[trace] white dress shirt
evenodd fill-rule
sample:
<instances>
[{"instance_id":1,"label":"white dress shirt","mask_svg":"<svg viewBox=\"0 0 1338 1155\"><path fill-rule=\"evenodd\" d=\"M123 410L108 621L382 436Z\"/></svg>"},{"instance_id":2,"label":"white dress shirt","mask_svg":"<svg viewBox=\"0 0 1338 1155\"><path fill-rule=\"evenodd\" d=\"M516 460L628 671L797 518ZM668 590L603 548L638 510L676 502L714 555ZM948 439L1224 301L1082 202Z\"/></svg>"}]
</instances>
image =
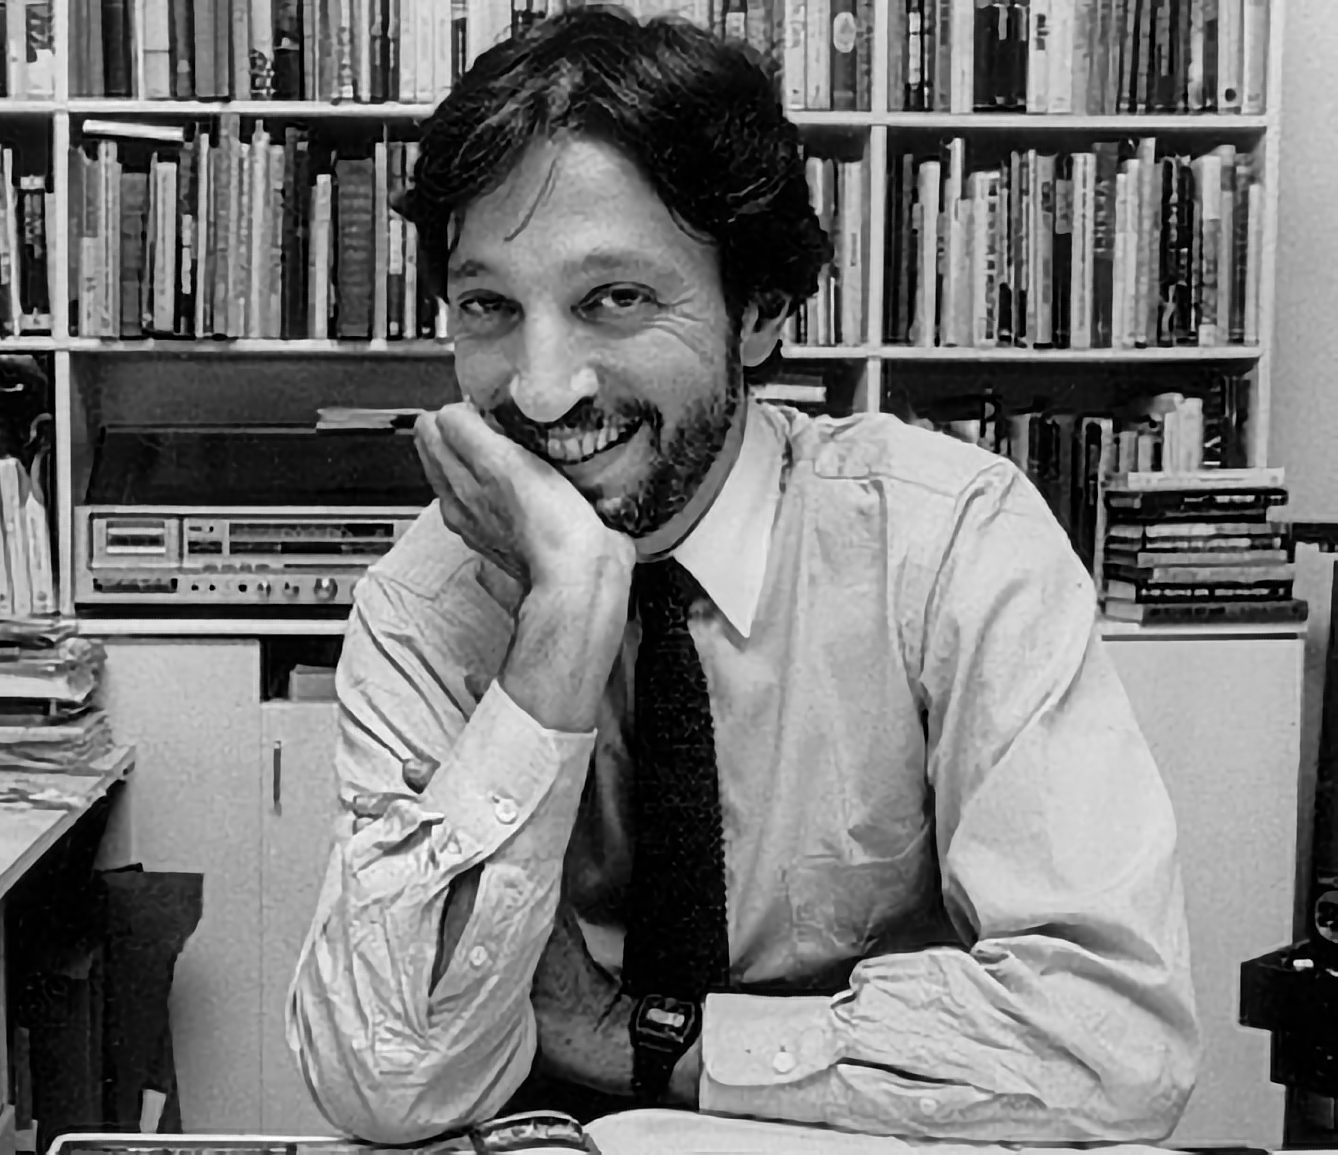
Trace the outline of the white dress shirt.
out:
<instances>
[{"instance_id":1,"label":"white dress shirt","mask_svg":"<svg viewBox=\"0 0 1338 1155\"><path fill-rule=\"evenodd\" d=\"M690 620L710 690L720 778L734 993L709 995L704 1010L701 1110L916 1137L1006 1142L1157 1141L1174 1129L1195 1079L1198 1042L1174 821L1167 793L1098 633L1093 584L1039 494L1012 462L882 414L818 421L788 409L750 403L742 452L711 510L675 553L705 590ZM537 1040L529 986L561 901L576 915L593 960L615 978L621 961L621 911L630 870L631 675L639 628L631 622L593 734L546 731L509 699L496 680L513 634L520 589L448 532L433 506L358 586L337 679L341 720L335 765L342 811L322 894L290 993L287 1033L316 1101L335 1126L371 1141L408 1142L496 1114L528 1074ZM482 862L477 903L444 975L431 985L440 924L452 878ZM404 783L414 761L436 767L421 795Z\"/></svg>"}]
</instances>

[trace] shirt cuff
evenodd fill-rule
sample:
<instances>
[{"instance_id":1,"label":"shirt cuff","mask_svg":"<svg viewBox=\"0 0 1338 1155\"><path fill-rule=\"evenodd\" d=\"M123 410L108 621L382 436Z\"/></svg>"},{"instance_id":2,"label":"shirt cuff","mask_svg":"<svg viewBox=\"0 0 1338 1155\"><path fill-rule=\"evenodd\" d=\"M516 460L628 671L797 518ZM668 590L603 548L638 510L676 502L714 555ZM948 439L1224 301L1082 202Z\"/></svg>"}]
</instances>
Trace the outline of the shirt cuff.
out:
<instances>
[{"instance_id":1,"label":"shirt cuff","mask_svg":"<svg viewBox=\"0 0 1338 1155\"><path fill-rule=\"evenodd\" d=\"M709 1113L775 1118L808 1123L825 1123L831 1086L830 1070L839 1057L838 1033L829 998L812 996L774 997L728 994L709 994L703 1008L702 1069L699 1090L699 1110Z\"/></svg>"},{"instance_id":2,"label":"shirt cuff","mask_svg":"<svg viewBox=\"0 0 1338 1155\"><path fill-rule=\"evenodd\" d=\"M556 794L571 795L569 810L578 802L597 732L576 734L545 729L514 702L496 679L484 694L460 734L447 765L426 767L430 777L419 798L393 803L375 830L375 845L360 846L356 835L349 848L356 868L359 848L374 859L411 834L426 821L432 826L430 837L442 863L453 872L465 870L493 853L526 824L544 798Z\"/></svg>"}]
</instances>

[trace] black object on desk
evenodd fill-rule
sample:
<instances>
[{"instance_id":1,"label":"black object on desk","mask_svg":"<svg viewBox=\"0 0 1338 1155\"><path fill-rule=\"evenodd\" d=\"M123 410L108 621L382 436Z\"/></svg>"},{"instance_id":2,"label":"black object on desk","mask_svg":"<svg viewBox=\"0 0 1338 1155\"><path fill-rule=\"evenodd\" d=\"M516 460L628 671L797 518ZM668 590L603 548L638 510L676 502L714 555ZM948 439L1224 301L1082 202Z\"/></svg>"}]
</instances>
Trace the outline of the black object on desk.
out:
<instances>
[{"instance_id":1,"label":"black object on desk","mask_svg":"<svg viewBox=\"0 0 1338 1155\"><path fill-rule=\"evenodd\" d=\"M1338 579L1332 589L1312 830L1311 864L1306 883L1304 940L1241 964L1240 1024L1272 1033L1270 1079L1289 1088L1289 1106L1284 1146L1332 1145L1332 1135L1301 1136L1295 1094L1338 1098ZM1298 543L1314 545L1323 553L1338 553L1338 520L1282 523L1288 531L1290 553Z\"/></svg>"}]
</instances>

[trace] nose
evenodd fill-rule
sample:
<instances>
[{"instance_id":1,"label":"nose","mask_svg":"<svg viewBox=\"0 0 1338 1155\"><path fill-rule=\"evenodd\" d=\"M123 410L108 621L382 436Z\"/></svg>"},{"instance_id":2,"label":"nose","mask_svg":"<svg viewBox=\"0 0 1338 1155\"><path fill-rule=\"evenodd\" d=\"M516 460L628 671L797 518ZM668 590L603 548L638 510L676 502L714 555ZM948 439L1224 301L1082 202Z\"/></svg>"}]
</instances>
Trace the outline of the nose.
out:
<instances>
[{"instance_id":1,"label":"nose","mask_svg":"<svg viewBox=\"0 0 1338 1155\"><path fill-rule=\"evenodd\" d=\"M579 401L598 392L598 381L594 368L586 363L559 324L530 318L527 323L523 360L513 373L509 386L512 401L528 419L538 424L556 422Z\"/></svg>"}]
</instances>

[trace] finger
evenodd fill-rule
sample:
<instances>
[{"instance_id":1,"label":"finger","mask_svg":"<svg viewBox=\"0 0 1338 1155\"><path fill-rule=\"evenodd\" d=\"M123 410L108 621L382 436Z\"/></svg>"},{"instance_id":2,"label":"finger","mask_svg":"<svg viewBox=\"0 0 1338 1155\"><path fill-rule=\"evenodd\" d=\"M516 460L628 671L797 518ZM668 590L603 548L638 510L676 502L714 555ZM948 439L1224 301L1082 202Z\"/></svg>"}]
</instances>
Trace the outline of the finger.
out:
<instances>
[{"instance_id":1,"label":"finger","mask_svg":"<svg viewBox=\"0 0 1338 1155\"><path fill-rule=\"evenodd\" d=\"M476 496L478 484L476 475L450 446L433 414L423 414L415 421L415 445L426 474L435 491L439 494L445 491L453 492L468 506L472 496Z\"/></svg>"},{"instance_id":2,"label":"finger","mask_svg":"<svg viewBox=\"0 0 1338 1155\"><path fill-rule=\"evenodd\" d=\"M482 470L497 471L502 465L497 455L511 446L512 442L491 426L472 403L466 401L442 407L431 417L445 445L476 475Z\"/></svg>"}]
</instances>

